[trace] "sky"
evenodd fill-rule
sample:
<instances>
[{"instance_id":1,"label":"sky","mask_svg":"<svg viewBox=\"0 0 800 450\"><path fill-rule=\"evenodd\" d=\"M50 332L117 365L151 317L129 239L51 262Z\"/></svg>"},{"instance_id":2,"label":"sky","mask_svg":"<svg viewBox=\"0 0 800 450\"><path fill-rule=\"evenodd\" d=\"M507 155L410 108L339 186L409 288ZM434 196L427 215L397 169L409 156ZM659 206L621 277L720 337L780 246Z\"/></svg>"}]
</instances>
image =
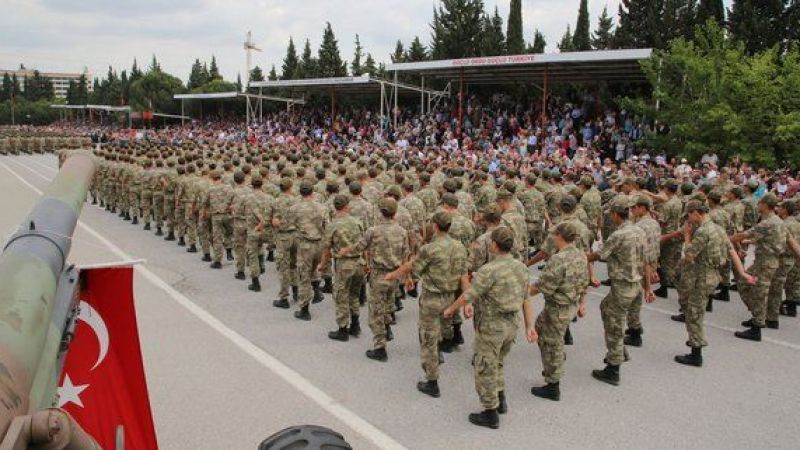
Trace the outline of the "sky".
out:
<instances>
[{"instance_id":1,"label":"sky","mask_svg":"<svg viewBox=\"0 0 800 450\"><path fill-rule=\"evenodd\" d=\"M136 57L140 67L147 66L155 53L162 69L186 81L194 58L209 61L214 54L224 79L234 81L239 72L245 80L246 60L243 44L247 31L252 31L253 41L263 52L253 52L253 65L259 65L266 73L274 63L279 73L290 35L294 40L300 53L306 38L310 39L313 52L317 51L326 21L330 22L338 40L342 59L352 60L355 35L359 34L362 46L378 61L387 62L399 38L407 46L416 35L426 44L430 41L429 23L436 0L100 0L3 0L0 29L0 69L14 69L21 63L31 70L81 72L85 66L95 76L104 76L109 65L118 70L129 68ZM523 22L525 41L531 42L535 27L543 32L548 43L547 52L556 51L556 45L569 24L574 30L579 0L523 0ZM619 0L588 0L592 30L603 8L607 6L610 14L616 16ZM496 5L506 24L510 0L483 0L491 13Z\"/></svg>"}]
</instances>

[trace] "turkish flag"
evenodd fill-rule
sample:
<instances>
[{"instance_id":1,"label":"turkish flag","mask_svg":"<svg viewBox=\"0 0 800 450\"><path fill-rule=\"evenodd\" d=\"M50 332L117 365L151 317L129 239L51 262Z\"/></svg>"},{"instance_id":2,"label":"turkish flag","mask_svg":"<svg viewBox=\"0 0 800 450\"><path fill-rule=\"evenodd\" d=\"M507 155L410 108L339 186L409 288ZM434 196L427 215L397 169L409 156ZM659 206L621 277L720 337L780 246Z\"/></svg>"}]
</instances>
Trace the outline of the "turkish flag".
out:
<instances>
[{"instance_id":1,"label":"turkish flag","mask_svg":"<svg viewBox=\"0 0 800 450\"><path fill-rule=\"evenodd\" d=\"M133 295L133 269L129 267L108 268L81 270L80 311L74 337L69 348L59 384L59 406L69 412L82 427L105 449L115 449L117 426L123 427L126 450L147 450L158 449L140 349Z\"/></svg>"}]
</instances>

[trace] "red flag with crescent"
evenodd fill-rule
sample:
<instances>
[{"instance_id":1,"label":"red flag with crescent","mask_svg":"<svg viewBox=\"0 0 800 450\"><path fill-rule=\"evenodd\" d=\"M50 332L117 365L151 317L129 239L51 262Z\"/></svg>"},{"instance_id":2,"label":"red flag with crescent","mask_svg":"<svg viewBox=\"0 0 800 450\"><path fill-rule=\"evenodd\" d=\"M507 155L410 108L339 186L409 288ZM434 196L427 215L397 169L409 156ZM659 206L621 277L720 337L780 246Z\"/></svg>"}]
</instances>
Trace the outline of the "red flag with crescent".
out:
<instances>
[{"instance_id":1,"label":"red flag with crescent","mask_svg":"<svg viewBox=\"0 0 800 450\"><path fill-rule=\"evenodd\" d=\"M110 268L81 270L80 310L74 336L68 351L58 388L59 399L58 406L68 411L85 430L94 437L104 449L114 449L116 445L117 428L122 425L125 450L157 450L157 444L140 348L133 295L133 267L116 267Z\"/></svg>"}]
</instances>

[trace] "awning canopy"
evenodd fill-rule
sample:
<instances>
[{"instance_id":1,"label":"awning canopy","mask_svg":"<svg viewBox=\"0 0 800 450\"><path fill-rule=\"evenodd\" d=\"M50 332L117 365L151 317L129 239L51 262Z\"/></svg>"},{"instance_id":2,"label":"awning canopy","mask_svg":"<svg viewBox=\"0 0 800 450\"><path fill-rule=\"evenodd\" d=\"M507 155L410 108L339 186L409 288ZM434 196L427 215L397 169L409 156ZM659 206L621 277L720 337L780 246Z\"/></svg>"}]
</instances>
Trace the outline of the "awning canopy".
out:
<instances>
[{"instance_id":1,"label":"awning canopy","mask_svg":"<svg viewBox=\"0 0 800 450\"><path fill-rule=\"evenodd\" d=\"M573 83L606 81L611 82L647 82L646 76L640 68L640 62L651 57L653 49L628 49L624 50L591 51L548 54L530 54L415 62L389 64L387 71L413 74L423 76L427 79L437 79L449 82L458 80L473 85L482 84L486 85L509 84L543 83L546 74L549 83Z\"/></svg>"},{"instance_id":2,"label":"awning canopy","mask_svg":"<svg viewBox=\"0 0 800 450\"><path fill-rule=\"evenodd\" d=\"M50 107L56 109L81 109L96 110L112 112L130 112L131 110L130 106L121 106L99 105L73 105L55 104L51 104Z\"/></svg>"},{"instance_id":3,"label":"awning canopy","mask_svg":"<svg viewBox=\"0 0 800 450\"><path fill-rule=\"evenodd\" d=\"M250 88L261 89L279 89L293 93L314 93L344 95L364 96L369 95L379 95L382 88L390 88L397 87L399 95L418 95L423 92L435 95L444 95L445 93L410 84L397 82L364 74L360 76L285 80L264 81L250 82Z\"/></svg>"},{"instance_id":4,"label":"awning canopy","mask_svg":"<svg viewBox=\"0 0 800 450\"><path fill-rule=\"evenodd\" d=\"M225 99L236 98L239 96L239 92L233 91L231 92L205 93L174 94L173 98L180 100L188 100L190 99L195 100L218 99Z\"/></svg>"}]
</instances>

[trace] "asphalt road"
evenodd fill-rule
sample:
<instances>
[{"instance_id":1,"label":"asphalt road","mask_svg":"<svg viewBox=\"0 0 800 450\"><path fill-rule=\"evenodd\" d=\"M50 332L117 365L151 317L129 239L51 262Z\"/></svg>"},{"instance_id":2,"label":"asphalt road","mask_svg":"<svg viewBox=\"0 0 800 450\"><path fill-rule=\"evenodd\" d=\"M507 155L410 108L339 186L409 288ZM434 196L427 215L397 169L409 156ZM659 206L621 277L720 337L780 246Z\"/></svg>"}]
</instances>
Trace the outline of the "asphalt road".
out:
<instances>
[{"instance_id":1,"label":"asphalt road","mask_svg":"<svg viewBox=\"0 0 800 450\"><path fill-rule=\"evenodd\" d=\"M677 310L676 294L643 308L644 347L630 349L631 361L621 367L622 384L615 388L592 379L589 371L603 366L604 344L598 305L607 288L593 289L589 297L589 316L572 326L576 344L568 349L561 403L531 397L529 387L543 383L538 348L519 337L505 364L509 413L501 418L501 430L480 429L467 423L466 414L479 410L470 364L472 331L466 327L467 346L446 357L440 381L443 397L434 400L417 392L414 386L421 377L416 327L417 307L412 298L406 301L389 348L389 363L377 363L363 357L370 342L368 327L360 338L344 343L330 341L325 334L335 327L331 297L313 307L311 323L295 321L290 312L270 306L277 293L277 274L270 262L259 295L247 291L245 282L234 279L231 263L224 262L224 270L212 270L198 257L97 207L86 204L74 240L71 262L89 264L140 258L148 261L137 268L135 282L136 306L150 395L160 446L165 449L253 449L267 435L289 425L307 423L328 426L342 433L355 448L572 448L796 448L800 395L796 383L800 364L800 320L783 318L780 330L765 330L763 343L738 340L732 334L749 314L735 293L730 303L715 302L715 312L706 316L708 348L704 352L705 366L700 369L674 364L673 355L687 352L685 328L668 317ZM51 155L0 156L0 234L7 237L19 224L56 171L56 158ZM533 302L538 312L542 298Z\"/></svg>"}]
</instances>

